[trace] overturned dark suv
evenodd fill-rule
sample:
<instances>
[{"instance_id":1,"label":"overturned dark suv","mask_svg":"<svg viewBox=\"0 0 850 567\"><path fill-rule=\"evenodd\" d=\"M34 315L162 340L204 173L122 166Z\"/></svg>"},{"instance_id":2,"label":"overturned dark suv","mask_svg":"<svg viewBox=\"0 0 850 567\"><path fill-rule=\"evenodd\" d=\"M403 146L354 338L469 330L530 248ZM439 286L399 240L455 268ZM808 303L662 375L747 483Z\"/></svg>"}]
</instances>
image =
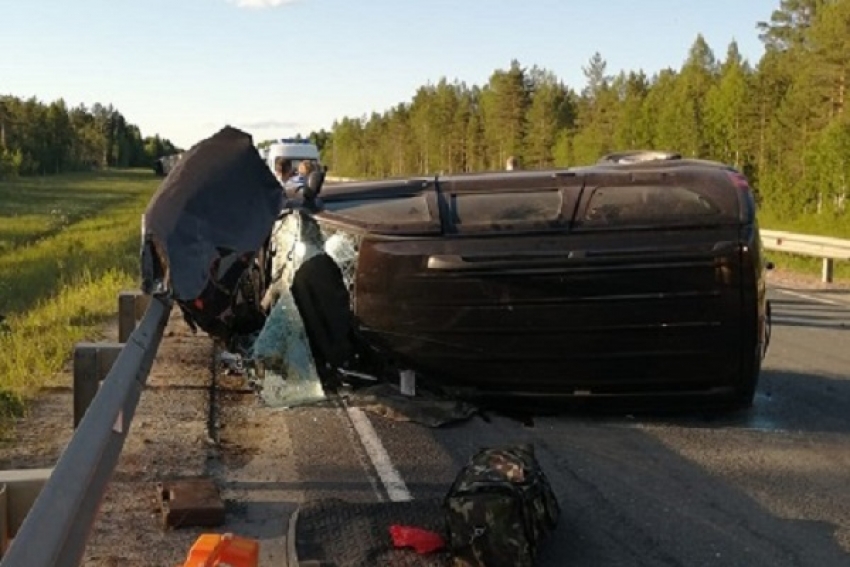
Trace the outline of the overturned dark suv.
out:
<instances>
[{"instance_id":1,"label":"overturned dark suv","mask_svg":"<svg viewBox=\"0 0 850 567\"><path fill-rule=\"evenodd\" d=\"M694 398L729 407L746 407L752 402L767 341L769 326L762 255L753 192L745 176L727 165L655 152L629 152L607 156L595 165L565 169L502 172L385 180L329 185L276 205L268 192L269 212L237 215L232 231L271 234L273 208L300 220L289 241L274 246L274 237L214 243L207 249L219 251L201 260L218 266L228 254L237 259L241 275L254 272L249 281L271 287L282 263L296 261L293 250L313 249L308 262L322 265L288 280L284 293L291 292L306 329L312 355L324 376L339 370L378 372L374 360L390 361L386 367L413 369L433 386L473 397L598 398ZM200 325L225 340L250 331L233 316L241 307L220 302L211 314L197 298L217 287L214 269L204 285L177 299L191 319L220 322L219 326ZM148 286L156 279L161 290L175 290L164 275L181 259L176 247L163 244L169 235L149 233ZM261 326L269 308L261 288L254 293L253 327ZM278 257L276 271L268 257L288 247L290 256ZM179 167L192 166L191 152ZM227 201L232 213L239 199ZM197 210L186 216L196 222Z\"/></svg>"}]
</instances>

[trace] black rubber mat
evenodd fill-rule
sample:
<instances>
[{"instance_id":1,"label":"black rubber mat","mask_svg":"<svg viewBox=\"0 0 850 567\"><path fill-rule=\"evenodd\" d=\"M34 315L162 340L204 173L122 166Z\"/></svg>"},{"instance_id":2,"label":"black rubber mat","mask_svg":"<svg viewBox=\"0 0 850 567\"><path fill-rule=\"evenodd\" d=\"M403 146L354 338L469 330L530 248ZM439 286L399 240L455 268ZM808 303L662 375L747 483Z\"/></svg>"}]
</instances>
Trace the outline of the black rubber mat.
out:
<instances>
[{"instance_id":1,"label":"black rubber mat","mask_svg":"<svg viewBox=\"0 0 850 567\"><path fill-rule=\"evenodd\" d=\"M394 548L389 529L394 524L413 526L433 531L445 536L440 500L418 500L406 502L363 503L329 499L309 502L301 505L290 521L289 538L289 556L290 567L390 567L444 567L450 565L449 555L443 552L420 556L412 550Z\"/></svg>"}]
</instances>

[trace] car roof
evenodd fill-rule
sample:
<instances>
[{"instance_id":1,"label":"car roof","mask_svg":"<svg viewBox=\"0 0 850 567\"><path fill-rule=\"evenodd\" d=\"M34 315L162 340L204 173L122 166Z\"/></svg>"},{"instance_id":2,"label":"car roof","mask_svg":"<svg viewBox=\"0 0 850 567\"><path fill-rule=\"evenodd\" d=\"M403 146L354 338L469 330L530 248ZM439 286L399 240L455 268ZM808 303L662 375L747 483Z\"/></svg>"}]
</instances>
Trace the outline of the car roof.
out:
<instances>
[{"instance_id":1,"label":"car roof","mask_svg":"<svg viewBox=\"0 0 850 567\"><path fill-rule=\"evenodd\" d=\"M320 156L317 146L308 142L278 142L272 144L268 147L266 159L273 164L275 158L280 157L295 159L319 160Z\"/></svg>"}]
</instances>

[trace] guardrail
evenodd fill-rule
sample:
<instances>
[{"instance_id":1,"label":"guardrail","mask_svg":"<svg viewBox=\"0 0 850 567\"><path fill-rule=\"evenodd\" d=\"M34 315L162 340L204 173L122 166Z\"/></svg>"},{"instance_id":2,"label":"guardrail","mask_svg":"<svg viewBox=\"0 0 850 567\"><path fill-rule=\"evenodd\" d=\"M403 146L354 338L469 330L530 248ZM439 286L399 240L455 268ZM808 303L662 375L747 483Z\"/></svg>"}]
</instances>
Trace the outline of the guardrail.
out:
<instances>
[{"instance_id":1,"label":"guardrail","mask_svg":"<svg viewBox=\"0 0 850 567\"><path fill-rule=\"evenodd\" d=\"M0 563L0 567L75 567L80 564L103 497L117 463L171 311L171 302L153 297L141 321L131 333L82 418L76 431L27 515Z\"/></svg>"},{"instance_id":2,"label":"guardrail","mask_svg":"<svg viewBox=\"0 0 850 567\"><path fill-rule=\"evenodd\" d=\"M822 282L829 283L833 282L834 260L850 260L850 240L792 233L783 231L761 230L761 236L764 248L769 250L822 258L823 262L822 269Z\"/></svg>"}]
</instances>

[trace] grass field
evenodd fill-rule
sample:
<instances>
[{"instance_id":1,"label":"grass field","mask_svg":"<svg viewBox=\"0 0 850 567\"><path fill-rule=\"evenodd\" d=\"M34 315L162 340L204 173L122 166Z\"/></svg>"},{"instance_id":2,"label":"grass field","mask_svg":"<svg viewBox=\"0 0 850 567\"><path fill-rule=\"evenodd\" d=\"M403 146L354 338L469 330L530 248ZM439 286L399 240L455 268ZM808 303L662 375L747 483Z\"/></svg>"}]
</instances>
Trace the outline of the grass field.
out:
<instances>
[{"instance_id":1,"label":"grass field","mask_svg":"<svg viewBox=\"0 0 850 567\"><path fill-rule=\"evenodd\" d=\"M839 215L832 213L820 215L808 215L789 220L774 215L769 211L761 210L759 214L759 222L763 228L774 230L781 230L798 233L824 236L837 238L850 239L850 213Z\"/></svg>"},{"instance_id":2,"label":"grass field","mask_svg":"<svg viewBox=\"0 0 850 567\"><path fill-rule=\"evenodd\" d=\"M67 360L74 342L97 335L103 323L116 312L117 293L120 289L137 286L140 237L140 217L160 180L147 170L112 170L103 172L22 179L0 183L0 313L6 317L0 340L0 419L16 415L25 409L25 401L52 378Z\"/></svg>"}]
</instances>

